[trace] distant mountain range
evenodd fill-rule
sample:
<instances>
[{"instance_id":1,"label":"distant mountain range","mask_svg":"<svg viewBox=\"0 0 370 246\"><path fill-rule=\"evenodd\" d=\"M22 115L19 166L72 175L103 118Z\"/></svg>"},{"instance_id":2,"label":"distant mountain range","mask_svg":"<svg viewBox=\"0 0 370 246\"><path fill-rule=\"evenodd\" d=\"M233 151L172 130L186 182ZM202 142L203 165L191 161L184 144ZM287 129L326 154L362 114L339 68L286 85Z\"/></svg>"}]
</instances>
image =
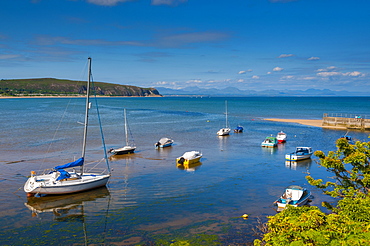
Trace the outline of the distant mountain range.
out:
<instances>
[{"instance_id":1,"label":"distant mountain range","mask_svg":"<svg viewBox=\"0 0 370 246\"><path fill-rule=\"evenodd\" d=\"M205 89L197 87L188 87L181 89L173 89L161 87L155 88L159 91L161 95L167 96L171 95L192 96L241 96L272 96L270 97L279 96L281 97L286 96L368 96L368 93L357 92L339 91L334 91L327 89L320 90L320 89L294 90L286 90L282 91L276 90L265 90L261 91L249 90L241 90L237 88L233 87L229 87L222 89L217 89L213 88L209 89Z\"/></svg>"}]
</instances>

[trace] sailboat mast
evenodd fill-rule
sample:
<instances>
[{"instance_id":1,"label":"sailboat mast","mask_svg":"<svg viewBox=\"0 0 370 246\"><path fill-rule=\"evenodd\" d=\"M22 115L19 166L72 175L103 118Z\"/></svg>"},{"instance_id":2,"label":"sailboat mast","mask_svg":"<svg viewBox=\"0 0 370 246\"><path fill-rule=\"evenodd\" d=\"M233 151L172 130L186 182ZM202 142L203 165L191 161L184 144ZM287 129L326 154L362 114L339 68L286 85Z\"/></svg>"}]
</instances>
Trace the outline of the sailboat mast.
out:
<instances>
[{"instance_id":1,"label":"sailboat mast","mask_svg":"<svg viewBox=\"0 0 370 246\"><path fill-rule=\"evenodd\" d=\"M128 135L127 122L126 111L126 107L124 110L124 117L125 131L126 145L126 146L130 145L128 143Z\"/></svg>"},{"instance_id":2,"label":"sailboat mast","mask_svg":"<svg viewBox=\"0 0 370 246\"><path fill-rule=\"evenodd\" d=\"M226 129L228 126L228 113L227 104L227 100L225 101L226 113Z\"/></svg>"},{"instance_id":3,"label":"sailboat mast","mask_svg":"<svg viewBox=\"0 0 370 246\"><path fill-rule=\"evenodd\" d=\"M83 159L85 156L86 149L87 135L88 119L88 115L90 107L90 103L89 99L90 91L91 71L91 59L89 56L88 61L88 77L86 91L86 105L85 112L84 131L83 139L82 154ZM81 172L83 172L83 165L81 169Z\"/></svg>"}]
</instances>

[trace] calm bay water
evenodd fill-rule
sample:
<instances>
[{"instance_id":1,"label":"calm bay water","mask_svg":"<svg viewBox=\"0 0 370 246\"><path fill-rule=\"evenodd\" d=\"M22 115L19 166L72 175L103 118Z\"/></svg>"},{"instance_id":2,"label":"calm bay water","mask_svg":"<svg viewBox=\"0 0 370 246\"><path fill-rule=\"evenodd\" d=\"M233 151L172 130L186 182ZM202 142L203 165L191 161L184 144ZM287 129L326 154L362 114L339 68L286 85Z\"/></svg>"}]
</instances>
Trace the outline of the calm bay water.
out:
<instances>
[{"instance_id":1,"label":"calm bay water","mask_svg":"<svg viewBox=\"0 0 370 246\"><path fill-rule=\"evenodd\" d=\"M80 156L81 135L84 99L55 98L31 99L1 99L0 138L0 183L2 187L0 222L0 240L2 244L17 245L79 245L83 244L128 245L140 244L147 245L194 240L197 235L199 244L212 245L217 242L223 245L237 245L254 241L253 229L258 219L266 222L266 216L277 214L273 203L287 185L296 184L311 188L313 195L311 205L318 206L327 198L307 184L305 177L308 171L316 178L327 179L328 173L322 168L318 168L314 160L301 162L296 165L286 165L284 154L294 151L296 146L310 146L315 150L335 150L335 140L347 132L289 123L263 121L263 118L287 118L320 119L324 113L337 113L370 115L370 98L259 98L186 98L166 97L162 98L99 98L99 106L107 148L121 146L124 142L123 108L127 108L128 121L132 135L137 147L137 153L110 160L112 175L108 187L79 194L27 200L23 186L31 170L53 167ZM91 115L87 162L101 158L101 140L96 122L96 116ZM186 151L199 150L203 153L202 164L189 170L176 168L175 159ZM228 101L229 122L232 129L239 124L244 126L245 132L224 137L217 137L216 131L225 125L225 100ZM275 135L282 130L288 134L288 141L274 149L261 148L260 144L266 136ZM174 139L175 143L172 147L158 150L154 149L154 145L162 136ZM368 132L351 131L347 133L356 140L368 141ZM245 213L249 214L247 221L240 217Z\"/></svg>"}]
</instances>

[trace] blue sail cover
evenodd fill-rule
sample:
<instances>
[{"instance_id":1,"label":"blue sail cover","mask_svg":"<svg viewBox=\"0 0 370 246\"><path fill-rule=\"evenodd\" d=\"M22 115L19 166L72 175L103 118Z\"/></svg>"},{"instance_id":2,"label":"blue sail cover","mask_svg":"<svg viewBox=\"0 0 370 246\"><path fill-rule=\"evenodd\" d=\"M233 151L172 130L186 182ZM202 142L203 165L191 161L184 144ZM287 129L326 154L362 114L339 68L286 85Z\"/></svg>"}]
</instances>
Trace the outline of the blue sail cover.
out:
<instances>
[{"instance_id":1,"label":"blue sail cover","mask_svg":"<svg viewBox=\"0 0 370 246\"><path fill-rule=\"evenodd\" d=\"M60 174L56 180L58 181L64 179L66 179L70 177L70 174L66 171L62 169L58 170L58 171Z\"/></svg>"},{"instance_id":2,"label":"blue sail cover","mask_svg":"<svg viewBox=\"0 0 370 246\"><path fill-rule=\"evenodd\" d=\"M84 158L82 157L77 160L73 162L72 162L62 165L54 167L55 170L61 170L59 169L69 168L73 167L82 166L84 162Z\"/></svg>"}]
</instances>

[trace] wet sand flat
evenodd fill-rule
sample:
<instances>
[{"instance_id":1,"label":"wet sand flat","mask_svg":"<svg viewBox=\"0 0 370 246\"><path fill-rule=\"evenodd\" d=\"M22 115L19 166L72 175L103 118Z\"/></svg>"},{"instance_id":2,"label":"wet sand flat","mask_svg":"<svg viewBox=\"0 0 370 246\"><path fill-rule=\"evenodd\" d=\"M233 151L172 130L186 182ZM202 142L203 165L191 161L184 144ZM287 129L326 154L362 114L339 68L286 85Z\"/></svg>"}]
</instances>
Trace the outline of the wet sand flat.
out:
<instances>
[{"instance_id":1,"label":"wet sand flat","mask_svg":"<svg viewBox=\"0 0 370 246\"><path fill-rule=\"evenodd\" d=\"M264 120L280 122L295 123L296 123L304 125L319 127L333 129L338 129L343 130L341 129L346 129L346 127L334 126L323 126L322 123L324 121L320 120L301 119L288 119L270 118L265 118Z\"/></svg>"}]
</instances>

